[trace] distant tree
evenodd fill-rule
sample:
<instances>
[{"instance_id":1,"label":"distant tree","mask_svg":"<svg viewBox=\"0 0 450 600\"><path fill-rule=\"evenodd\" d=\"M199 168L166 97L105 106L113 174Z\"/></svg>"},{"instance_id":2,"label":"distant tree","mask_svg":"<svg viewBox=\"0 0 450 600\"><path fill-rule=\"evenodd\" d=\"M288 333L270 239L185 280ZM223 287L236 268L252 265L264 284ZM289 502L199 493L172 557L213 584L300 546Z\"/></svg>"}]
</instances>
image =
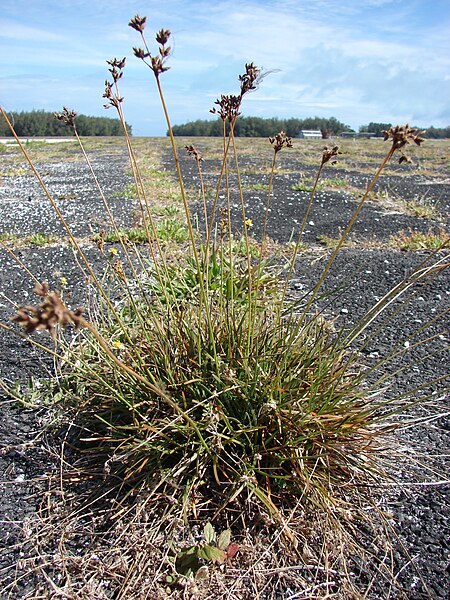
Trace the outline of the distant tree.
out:
<instances>
[{"instance_id":1,"label":"distant tree","mask_svg":"<svg viewBox=\"0 0 450 600\"><path fill-rule=\"evenodd\" d=\"M372 133L376 137L383 137L383 131L387 131L392 127L392 123L381 123L371 122L367 125L360 126L359 131L362 133Z\"/></svg>"},{"instance_id":2,"label":"distant tree","mask_svg":"<svg viewBox=\"0 0 450 600\"><path fill-rule=\"evenodd\" d=\"M444 128L436 128L432 126L431 126L425 130L425 132L424 137L430 139L449 139L450 137L450 125Z\"/></svg>"},{"instance_id":3,"label":"distant tree","mask_svg":"<svg viewBox=\"0 0 450 600\"><path fill-rule=\"evenodd\" d=\"M234 132L237 137L270 137L282 130L288 135L295 138L299 133L301 129L316 129L320 130L327 136L336 135L343 131L348 130L349 126L339 121L333 117L329 118L313 117L303 119L295 118L284 119L274 118L248 117L239 117L236 122ZM220 119L213 120L198 120L179 125L173 125L173 132L175 136L221 136L223 131L223 126Z\"/></svg>"},{"instance_id":4,"label":"distant tree","mask_svg":"<svg viewBox=\"0 0 450 600\"><path fill-rule=\"evenodd\" d=\"M36 137L69 136L73 134L72 130L63 123L55 119L53 112L48 112L41 110L35 110L31 111L14 112L8 113L8 117L13 125L17 135L20 137ZM90 117L83 115L77 115L76 122L78 133L83 136L117 136L124 135L122 126L119 119L113 119L105 117ZM0 137L10 137L12 135L4 120L0 119ZM127 124L128 131L131 133L131 127Z\"/></svg>"}]
</instances>

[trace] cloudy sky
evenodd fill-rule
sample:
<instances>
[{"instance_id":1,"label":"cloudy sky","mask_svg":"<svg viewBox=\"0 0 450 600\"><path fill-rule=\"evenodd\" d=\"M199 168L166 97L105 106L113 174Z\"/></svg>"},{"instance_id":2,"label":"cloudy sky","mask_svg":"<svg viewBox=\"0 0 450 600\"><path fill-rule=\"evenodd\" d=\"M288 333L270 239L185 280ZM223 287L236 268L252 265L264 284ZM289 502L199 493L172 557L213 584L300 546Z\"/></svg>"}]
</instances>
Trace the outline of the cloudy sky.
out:
<instances>
[{"instance_id":1,"label":"cloudy sky","mask_svg":"<svg viewBox=\"0 0 450 600\"><path fill-rule=\"evenodd\" d=\"M247 96L243 106L243 115L271 117L333 116L355 128L370 121L442 126L450 125L450 0L158 0L2 0L0 18L0 102L6 110L60 110L64 104L86 115L113 115L103 109L103 93L107 59L128 57L121 86L126 119L133 127L134 135L164 135L166 130L156 92L152 73L132 54L132 47L141 45L139 34L126 25L135 14L148 16L146 36L153 46L153 33L163 27L171 29L173 51L170 70L161 77L173 123L208 118L215 99L222 93L235 93L246 62L252 62L269 72L258 91Z\"/></svg>"}]
</instances>

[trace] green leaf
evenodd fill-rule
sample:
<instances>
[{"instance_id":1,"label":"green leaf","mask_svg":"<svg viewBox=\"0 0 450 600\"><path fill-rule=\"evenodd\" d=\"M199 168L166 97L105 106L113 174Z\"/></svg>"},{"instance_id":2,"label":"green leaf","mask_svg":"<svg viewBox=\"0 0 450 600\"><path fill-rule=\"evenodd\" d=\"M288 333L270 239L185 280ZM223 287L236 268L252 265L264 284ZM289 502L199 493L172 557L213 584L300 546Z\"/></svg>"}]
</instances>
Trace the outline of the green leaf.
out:
<instances>
[{"instance_id":1,"label":"green leaf","mask_svg":"<svg viewBox=\"0 0 450 600\"><path fill-rule=\"evenodd\" d=\"M214 527L209 522L205 525L204 529L204 533L207 544L213 544L216 538L216 533Z\"/></svg>"},{"instance_id":2,"label":"green leaf","mask_svg":"<svg viewBox=\"0 0 450 600\"><path fill-rule=\"evenodd\" d=\"M230 544L231 540L231 529L227 529L223 531L220 534L217 545L221 550L226 550Z\"/></svg>"},{"instance_id":3,"label":"green leaf","mask_svg":"<svg viewBox=\"0 0 450 600\"><path fill-rule=\"evenodd\" d=\"M185 575L196 572L200 568L199 555L199 550L197 546L193 546L182 551L177 555L175 563L175 568L178 573Z\"/></svg>"},{"instance_id":4,"label":"green leaf","mask_svg":"<svg viewBox=\"0 0 450 600\"><path fill-rule=\"evenodd\" d=\"M223 564L227 557L226 552L214 546L207 545L199 549L199 557L200 557L218 564Z\"/></svg>"}]
</instances>

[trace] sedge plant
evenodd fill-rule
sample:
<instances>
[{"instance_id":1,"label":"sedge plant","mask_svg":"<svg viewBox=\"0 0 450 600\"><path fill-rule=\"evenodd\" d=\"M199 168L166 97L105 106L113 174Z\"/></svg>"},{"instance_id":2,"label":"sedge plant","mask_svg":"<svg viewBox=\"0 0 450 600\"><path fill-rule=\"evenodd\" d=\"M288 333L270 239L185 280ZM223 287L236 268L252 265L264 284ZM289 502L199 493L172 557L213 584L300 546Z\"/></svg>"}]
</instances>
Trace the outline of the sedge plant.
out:
<instances>
[{"instance_id":1,"label":"sedge plant","mask_svg":"<svg viewBox=\"0 0 450 600\"><path fill-rule=\"evenodd\" d=\"M350 505L341 489L358 491L358 486L381 478L383 435L396 427L391 417L397 412L380 390L385 387L384 358L367 370L356 347L376 321L382 330L386 310L400 297L414 294L413 285L423 284L449 266L437 248L416 273L394 288L354 328L338 330L316 310L324 281L374 185L387 164L410 143L421 145L420 132L407 126L395 127L384 133L388 146L384 157L310 292L300 298L293 296L292 285L307 219L324 170L340 156L338 146L324 149L290 259L282 264L268 260L267 231L277 161L281 152L288 152L293 140L281 131L268 140L273 152L260 240L253 241L240 175L239 159L234 129L245 95L258 87L264 75L252 62L245 65L236 95L221 95L213 110L223 122L223 153L216 188L211 196L206 193L200 152L191 144L185 150L196 162L200 178L204 228L199 229L185 185L162 84L170 53L170 31L163 29L156 34L157 50L152 54L145 35L146 17L135 16L129 24L141 36L142 46L134 48L134 54L152 73L167 124L184 214L182 255L173 256L161 240L161 227L155 220L123 114L123 98L119 90L126 59L108 61L111 80L106 82L104 97L121 119L143 225L139 240L117 226L76 129L76 114L67 108L56 116L72 128L105 204L112 230L109 239L103 231L95 240L109 265L108 281L97 276L33 164L32 169L65 227L80 263L98 290L98 304L88 312L68 308L60 292L34 280L40 304L21 307L12 319L25 327L26 335L45 328L62 346L57 379L49 391L79 423L77 439L71 441L97 460L102 457L105 473L112 473L132 489L149 484L155 499L177 488L179 513L186 522L205 514L212 522L238 502L242 507L249 498L282 527L284 539L296 540L283 515L287 504L292 507L298 501L321 510ZM231 223L231 173L237 178L240 223ZM103 245L110 239L120 243L125 262L111 260ZM61 330L69 324L78 329L73 338L65 338ZM236 252L235 230L241 233L240 253ZM30 160L26 149L15 136L26 159ZM396 357L405 350L398 348L393 353Z\"/></svg>"}]
</instances>

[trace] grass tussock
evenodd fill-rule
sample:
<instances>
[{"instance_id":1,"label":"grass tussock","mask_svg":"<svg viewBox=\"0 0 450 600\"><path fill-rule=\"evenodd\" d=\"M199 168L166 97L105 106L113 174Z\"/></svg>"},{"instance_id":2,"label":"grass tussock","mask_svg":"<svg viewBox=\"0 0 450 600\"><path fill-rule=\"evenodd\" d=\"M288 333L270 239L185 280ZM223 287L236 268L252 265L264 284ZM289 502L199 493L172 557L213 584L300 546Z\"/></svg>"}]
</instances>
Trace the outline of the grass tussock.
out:
<instances>
[{"instance_id":1,"label":"grass tussock","mask_svg":"<svg viewBox=\"0 0 450 600\"><path fill-rule=\"evenodd\" d=\"M436 229L431 229L427 232L413 231L401 231L396 235L391 238L391 244L395 247L405 251L416 250L436 250L448 246L450 238L449 233L443 228Z\"/></svg>"},{"instance_id":2,"label":"grass tussock","mask_svg":"<svg viewBox=\"0 0 450 600\"><path fill-rule=\"evenodd\" d=\"M269 139L270 167L260 239L253 239L240 177L238 145L233 130L246 94L256 89L265 75L252 62L245 65L236 95L220 96L212 110L223 122L223 149L216 190L205 190L201 153L191 144L186 149L198 171L200 202L204 227L199 229L184 182L161 81L168 68L170 31L163 29L156 34L157 51L151 54L144 34L146 19L136 16L129 24L143 39L133 53L152 73L166 119L179 187L176 195L184 220L171 216L174 194L164 203L152 208L153 193L169 180L167 173L150 165L145 178L126 129L119 86L126 60L110 60L104 98L123 122L133 181L119 196L138 199L140 227L124 229L117 226L107 200L99 186L112 229L93 238L108 265L102 278L96 274L24 147L17 141L66 231L75 253L97 294L87 311L69 308L63 292L35 280L36 304L19 307L13 319L32 339L35 331L47 330L57 343L57 377L42 393L76 458L69 468L62 453L59 483L66 477L80 488L57 521L51 509L28 532L28 538L39 550L28 563L29 572L45 572L41 585L73 597L158 598L204 597L253 598L293 590L290 597L325 597L360 593L349 573L357 560L389 580L389 568L379 554L389 553L382 518L366 516L374 507L369 488L383 482L389 460L385 436L398 426L394 415L411 400L405 394L392 401L383 394L390 377L382 372L387 359L404 355L405 347L396 347L388 357L364 365L360 353L375 322L382 332L385 309L441 272L448 264L437 253L375 304L355 325L340 328L321 314L322 286L376 181L394 156L423 141L418 131L406 125L386 131L387 148L341 237L322 241L331 249L313 287L301 297L293 293L292 284L304 231L316 192L323 185L344 186L345 180L320 181L324 171L342 154L337 146L321 149L316 176L308 183L309 200L288 256L276 261L270 258L267 230L271 204L271 192L280 154L292 149L292 140L281 131ZM76 113L66 108L56 116L71 128L96 182L95 175L76 129ZM237 202L240 207L239 236L232 227L230 173L237 179ZM78 524L92 541L78 559L73 552ZM48 565L39 560L58 538L57 549ZM167 241L182 243L182 252L174 252ZM100 499L92 481L104 481ZM103 245L109 241L119 245L107 251ZM77 330L65 338L67 325ZM57 493L53 481L49 497Z\"/></svg>"}]
</instances>

